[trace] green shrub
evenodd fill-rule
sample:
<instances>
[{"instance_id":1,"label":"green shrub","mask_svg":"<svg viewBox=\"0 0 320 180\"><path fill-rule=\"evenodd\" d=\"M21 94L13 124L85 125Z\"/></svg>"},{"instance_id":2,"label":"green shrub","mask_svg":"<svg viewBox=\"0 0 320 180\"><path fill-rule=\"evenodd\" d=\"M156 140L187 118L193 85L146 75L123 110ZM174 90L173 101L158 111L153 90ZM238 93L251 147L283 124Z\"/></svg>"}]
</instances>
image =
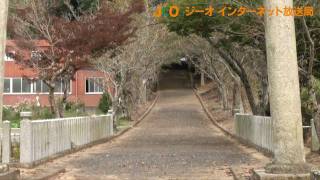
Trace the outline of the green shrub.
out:
<instances>
[{"instance_id":1,"label":"green shrub","mask_svg":"<svg viewBox=\"0 0 320 180\"><path fill-rule=\"evenodd\" d=\"M9 120L11 123L11 127L14 128L20 128L20 122L21 120L20 116L20 112L25 111L31 111L32 115L31 119L33 120L50 119L55 118L54 114L51 113L50 107L42 107L36 106L36 104L28 102L22 102L22 103L15 105L17 106L7 107L3 107L3 120ZM85 107L84 103L78 103L68 102L65 108L67 110L63 113L65 117L70 117L83 116L87 115L85 112Z\"/></svg>"},{"instance_id":2,"label":"green shrub","mask_svg":"<svg viewBox=\"0 0 320 180\"><path fill-rule=\"evenodd\" d=\"M315 82L315 90L317 98L320 99L320 79L316 79Z\"/></svg>"},{"instance_id":3,"label":"green shrub","mask_svg":"<svg viewBox=\"0 0 320 180\"><path fill-rule=\"evenodd\" d=\"M45 119L49 119L54 118L54 116L51 112L50 108L48 107L43 107L33 106L32 109L32 117L30 117L34 120Z\"/></svg>"},{"instance_id":4,"label":"green shrub","mask_svg":"<svg viewBox=\"0 0 320 180\"><path fill-rule=\"evenodd\" d=\"M81 116L85 116L87 115L85 109L85 104L81 102L67 102L65 106L64 117L72 117Z\"/></svg>"},{"instance_id":5,"label":"green shrub","mask_svg":"<svg viewBox=\"0 0 320 180\"><path fill-rule=\"evenodd\" d=\"M81 102L67 102L65 106L65 110L68 111L75 111L80 112L78 111L84 112L85 110L85 104Z\"/></svg>"},{"instance_id":6,"label":"green shrub","mask_svg":"<svg viewBox=\"0 0 320 180\"><path fill-rule=\"evenodd\" d=\"M100 100L98 107L99 110L104 113L107 113L110 108L112 105L112 101L110 95L107 93L103 93L103 94Z\"/></svg>"},{"instance_id":7,"label":"green shrub","mask_svg":"<svg viewBox=\"0 0 320 180\"><path fill-rule=\"evenodd\" d=\"M15 111L15 109L11 107L3 107L3 120L7 120L10 121L12 129L13 128L19 128L20 126L20 117L19 112Z\"/></svg>"}]
</instances>

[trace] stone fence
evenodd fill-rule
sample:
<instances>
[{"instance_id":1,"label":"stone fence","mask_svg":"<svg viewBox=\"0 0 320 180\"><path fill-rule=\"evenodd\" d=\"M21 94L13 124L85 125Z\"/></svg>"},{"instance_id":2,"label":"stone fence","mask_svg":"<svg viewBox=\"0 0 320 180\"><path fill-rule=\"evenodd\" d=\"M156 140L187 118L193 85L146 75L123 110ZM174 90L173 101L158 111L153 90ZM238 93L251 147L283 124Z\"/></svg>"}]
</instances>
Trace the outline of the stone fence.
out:
<instances>
[{"instance_id":1,"label":"stone fence","mask_svg":"<svg viewBox=\"0 0 320 180\"><path fill-rule=\"evenodd\" d=\"M113 125L112 114L107 115L67 118L40 120L22 120L20 126L20 164L26 167L30 167L48 159L56 157L74 149L78 149L113 136ZM11 146L12 136L17 136L18 130L15 128L16 133L12 133L9 121L5 121L3 125L2 146L2 163L9 163L11 155Z\"/></svg>"},{"instance_id":2,"label":"stone fence","mask_svg":"<svg viewBox=\"0 0 320 180\"><path fill-rule=\"evenodd\" d=\"M237 136L241 139L247 142L255 145L261 148L270 152L273 152L273 144L272 125L272 121L271 117L257 116L242 114L236 114L235 117L235 131Z\"/></svg>"},{"instance_id":3,"label":"stone fence","mask_svg":"<svg viewBox=\"0 0 320 180\"><path fill-rule=\"evenodd\" d=\"M256 116L245 114L236 114L234 124L236 135L237 136L242 140L250 144L252 144L258 147L271 153L273 153L273 137L272 118L270 117L260 116ZM311 150L314 151L318 151L320 146L319 147L319 142L318 138L316 134L315 128L313 120L311 120L311 126L304 126L304 128L311 128Z\"/></svg>"}]
</instances>

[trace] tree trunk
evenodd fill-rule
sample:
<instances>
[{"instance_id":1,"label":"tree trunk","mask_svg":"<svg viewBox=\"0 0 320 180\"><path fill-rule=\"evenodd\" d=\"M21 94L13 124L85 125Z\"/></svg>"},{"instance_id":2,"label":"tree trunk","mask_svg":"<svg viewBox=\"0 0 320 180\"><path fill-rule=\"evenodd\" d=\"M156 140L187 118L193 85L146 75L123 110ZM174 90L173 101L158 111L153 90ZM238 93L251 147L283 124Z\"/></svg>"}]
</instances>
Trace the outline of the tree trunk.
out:
<instances>
[{"instance_id":1,"label":"tree trunk","mask_svg":"<svg viewBox=\"0 0 320 180\"><path fill-rule=\"evenodd\" d=\"M242 102L243 112L245 113L249 111L249 106L248 108L247 104L245 100L248 98L246 98L246 94L243 89L241 85L240 88L240 94Z\"/></svg>"},{"instance_id":2,"label":"tree trunk","mask_svg":"<svg viewBox=\"0 0 320 180\"><path fill-rule=\"evenodd\" d=\"M53 87L49 87L49 94L48 98L50 106L51 113L57 118L58 118L62 117L60 113L55 100L54 91L55 88Z\"/></svg>"},{"instance_id":3,"label":"tree trunk","mask_svg":"<svg viewBox=\"0 0 320 180\"><path fill-rule=\"evenodd\" d=\"M64 87L63 90L63 95L61 99L61 105L60 103L58 107L59 109L59 113L60 117L63 117L64 115L64 111L66 107L68 95L69 95L70 85L70 81L71 79L66 78L64 79L63 80Z\"/></svg>"},{"instance_id":4,"label":"tree trunk","mask_svg":"<svg viewBox=\"0 0 320 180\"><path fill-rule=\"evenodd\" d=\"M117 129L117 125L116 123L118 122L116 122L118 118L119 104L119 89L116 85L114 91L114 92L112 96L112 102L113 118L113 128L116 129Z\"/></svg>"},{"instance_id":5,"label":"tree trunk","mask_svg":"<svg viewBox=\"0 0 320 180\"><path fill-rule=\"evenodd\" d=\"M201 72L201 86L204 86L205 84L205 76L203 72Z\"/></svg>"},{"instance_id":6,"label":"tree trunk","mask_svg":"<svg viewBox=\"0 0 320 180\"><path fill-rule=\"evenodd\" d=\"M312 117L314 120L316 130L318 138L320 139L320 106L318 104L315 91L315 86L314 82L315 80L313 75L310 75L308 78L307 89L308 87L308 93L310 104L310 108L312 113Z\"/></svg>"},{"instance_id":7,"label":"tree trunk","mask_svg":"<svg viewBox=\"0 0 320 180\"><path fill-rule=\"evenodd\" d=\"M237 103L238 105L237 99L238 91L239 89L235 81L233 85L233 90L232 95L233 93L232 98L232 107L233 111L235 109L237 109Z\"/></svg>"},{"instance_id":8,"label":"tree trunk","mask_svg":"<svg viewBox=\"0 0 320 180\"><path fill-rule=\"evenodd\" d=\"M293 16L285 16L281 15L277 16L270 16L266 13L265 18L265 29L266 45L268 68L268 73L270 92L270 96L271 114L273 122L273 133L274 155L273 163L266 167L267 172L278 173L293 173L294 169L298 166L300 171L305 161L302 126L302 121L300 95L297 57L294 18ZM293 0L279 1L275 1L265 0L265 5L266 9L274 9L280 7L293 7Z\"/></svg>"},{"instance_id":9,"label":"tree trunk","mask_svg":"<svg viewBox=\"0 0 320 180\"><path fill-rule=\"evenodd\" d=\"M224 110L228 110L229 108L228 100L227 97L227 93L226 89L224 85L217 85L220 87L218 87L220 95L220 99L222 104L222 106Z\"/></svg>"},{"instance_id":10,"label":"tree trunk","mask_svg":"<svg viewBox=\"0 0 320 180\"><path fill-rule=\"evenodd\" d=\"M4 63L5 51L6 43L7 29L7 25L8 7L8 0L1 0L0 3L0 58L1 56L0 61L0 129L2 126L2 121L3 103L3 99L4 73ZM0 149L1 151L1 147Z\"/></svg>"},{"instance_id":11,"label":"tree trunk","mask_svg":"<svg viewBox=\"0 0 320 180\"><path fill-rule=\"evenodd\" d=\"M250 85L248 77L244 69L240 63L235 59L234 59L230 53L229 54L224 50L212 42L210 38L207 38L207 41L215 48L216 48L220 56L232 70L234 72L239 76L242 83L246 92L247 97L252 113L257 115L259 114L258 110L254 97L251 86Z\"/></svg>"},{"instance_id":12,"label":"tree trunk","mask_svg":"<svg viewBox=\"0 0 320 180\"><path fill-rule=\"evenodd\" d=\"M242 87L241 89L241 84L240 80L236 80L234 81L233 94L233 98L232 111L234 115L235 111L233 110L237 110L238 113L244 113L244 109L242 99L241 91Z\"/></svg>"},{"instance_id":13,"label":"tree trunk","mask_svg":"<svg viewBox=\"0 0 320 180\"><path fill-rule=\"evenodd\" d=\"M253 114L258 115L259 115L258 109L255 101L253 93L248 77L241 64L237 63L237 60L231 57L223 50L219 48L218 50L219 54L225 61L234 72L239 76L244 88L246 92L247 98L250 105L251 110Z\"/></svg>"},{"instance_id":14,"label":"tree trunk","mask_svg":"<svg viewBox=\"0 0 320 180\"><path fill-rule=\"evenodd\" d=\"M259 94L259 98L258 111L259 115L268 116L270 115L269 99L268 86L268 80L266 78L262 78L261 80L260 78L261 89Z\"/></svg>"},{"instance_id":15,"label":"tree trunk","mask_svg":"<svg viewBox=\"0 0 320 180\"><path fill-rule=\"evenodd\" d=\"M318 138L320 139L320 107L318 104L315 89L315 78L313 75L313 73L314 63L316 59L315 56L315 45L314 41L311 36L309 29L306 22L305 17L301 17L303 28L305 32L307 39L310 45L310 55L308 65L307 77L308 81L307 83L308 93L310 99L312 116L314 120L316 130Z\"/></svg>"},{"instance_id":16,"label":"tree trunk","mask_svg":"<svg viewBox=\"0 0 320 180\"><path fill-rule=\"evenodd\" d=\"M218 73L218 72L214 66L213 64L212 67L211 67L213 71L212 70L213 75L212 80L213 80L217 82L220 96L220 100L222 104L223 109L225 110L229 109L229 105L228 101L227 90L225 83L224 83L222 78Z\"/></svg>"}]
</instances>

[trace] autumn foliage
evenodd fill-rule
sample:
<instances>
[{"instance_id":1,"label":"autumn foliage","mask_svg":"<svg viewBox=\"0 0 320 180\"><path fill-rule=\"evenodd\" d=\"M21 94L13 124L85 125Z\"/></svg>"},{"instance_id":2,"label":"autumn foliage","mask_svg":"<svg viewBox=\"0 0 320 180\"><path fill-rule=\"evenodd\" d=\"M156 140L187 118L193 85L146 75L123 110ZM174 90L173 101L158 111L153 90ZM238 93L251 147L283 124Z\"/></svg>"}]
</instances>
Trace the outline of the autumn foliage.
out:
<instances>
[{"instance_id":1,"label":"autumn foliage","mask_svg":"<svg viewBox=\"0 0 320 180\"><path fill-rule=\"evenodd\" d=\"M75 7L70 6L70 11L74 16L71 18L60 16L55 13L56 3L43 2L43 0L31 0L29 5L21 8L16 8L15 13L9 18L8 29L10 36L17 41L16 58L16 62L22 65L22 67L34 69L37 74L38 79L42 80L49 88L49 100L51 107L51 111L58 116L63 116L56 104L54 97L55 82L59 79L63 79L70 82L77 70L91 65L91 56L97 56L107 50L115 48L120 45L124 44L128 39L134 35L137 28L132 25L132 15L144 11L144 5L142 0L132 2L129 8L123 12L116 11L107 4L102 2L100 7L94 12L88 12L74 13ZM48 47L39 49L35 43L35 39L44 40L48 43ZM30 52L37 51L36 56L25 56L26 52ZM65 101L66 97L62 99Z\"/></svg>"}]
</instances>

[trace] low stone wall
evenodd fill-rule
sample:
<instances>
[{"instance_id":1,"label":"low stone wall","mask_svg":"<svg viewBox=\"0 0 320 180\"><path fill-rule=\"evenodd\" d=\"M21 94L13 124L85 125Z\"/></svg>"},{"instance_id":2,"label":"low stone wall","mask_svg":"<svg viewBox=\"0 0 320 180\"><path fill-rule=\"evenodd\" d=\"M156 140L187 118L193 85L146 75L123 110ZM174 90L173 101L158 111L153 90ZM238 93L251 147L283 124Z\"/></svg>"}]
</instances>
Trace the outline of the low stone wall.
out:
<instances>
[{"instance_id":1,"label":"low stone wall","mask_svg":"<svg viewBox=\"0 0 320 180\"><path fill-rule=\"evenodd\" d=\"M273 153L273 145L272 118L270 117L260 116L256 116L245 114L236 114L235 117L234 125L237 137L246 142L254 145L259 148L268 152ZM311 120L311 126L304 126L304 128L311 128L311 151L318 151L320 147L319 141L318 137L316 133L314 122L315 121Z\"/></svg>"},{"instance_id":2,"label":"low stone wall","mask_svg":"<svg viewBox=\"0 0 320 180\"><path fill-rule=\"evenodd\" d=\"M103 115L101 116L94 116L70 118L53 119L45 120L34 120L36 121L25 120L21 121L20 144L20 163L24 166L31 166L43 159L46 159L61 153L87 145L92 143L113 136L113 123L111 115Z\"/></svg>"},{"instance_id":3,"label":"low stone wall","mask_svg":"<svg viewBox=\"0 0 320 180\"><path fill-rule=\"evenodd\" d=\"M236 114L235 117L235 122L234 120L235 126L236 136L245 141L265 150L272 153L273 151L273 140L272 125L272 121L271 117L257 116L250 115L244 114Z\"/></svg>"}]
</instances>

